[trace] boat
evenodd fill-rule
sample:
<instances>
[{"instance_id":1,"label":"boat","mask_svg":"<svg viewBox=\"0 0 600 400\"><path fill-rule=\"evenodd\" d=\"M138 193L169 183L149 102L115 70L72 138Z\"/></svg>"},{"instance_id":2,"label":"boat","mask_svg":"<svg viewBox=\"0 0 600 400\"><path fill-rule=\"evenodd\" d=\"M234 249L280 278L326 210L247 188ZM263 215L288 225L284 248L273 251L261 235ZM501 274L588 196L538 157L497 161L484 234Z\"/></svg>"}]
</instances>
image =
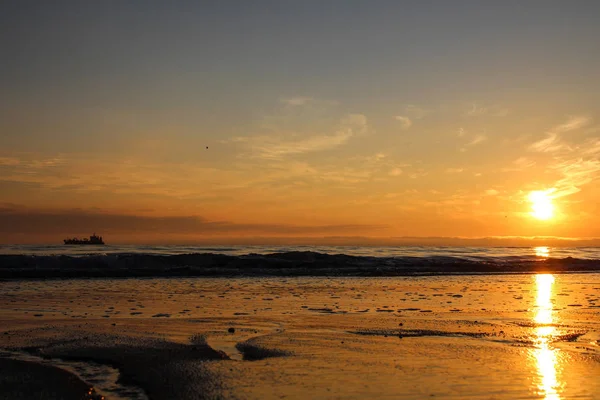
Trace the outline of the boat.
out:
<instances>
[{"instance_id":1,"label":"boat","mask_svg":"<svg viewBox=\"0 0 600 400\"><path fill-rule=\"evenodd\" d=\"M64 244L67 245L103 245L105 244L101 236L97 236L95 233L88 238L79 239L77 238L70 238L64 239Z\"/></svg>"}]
</instances>

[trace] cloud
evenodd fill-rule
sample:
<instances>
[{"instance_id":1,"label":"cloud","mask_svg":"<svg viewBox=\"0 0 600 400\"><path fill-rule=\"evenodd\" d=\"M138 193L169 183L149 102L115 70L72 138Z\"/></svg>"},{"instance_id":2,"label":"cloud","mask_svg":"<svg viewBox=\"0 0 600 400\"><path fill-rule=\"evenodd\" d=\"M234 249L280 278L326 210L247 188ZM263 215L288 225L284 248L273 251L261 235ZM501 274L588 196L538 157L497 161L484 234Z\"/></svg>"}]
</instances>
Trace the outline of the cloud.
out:
<instances>
[{"instance_id":1,"label":"cloud","mask_svg":"<svg viewBox=\"0 0 600 400\"><path fill-rule=\"evenodd\" d=\"M600 139L590 139L584 143L583 150L583 154L586 155L596 155L600 154Z\"/></svg>"},{"instance_id":2,"label":"cloud","mask_svg":"<svg viewBox=\"0 0 600 400\"><path fill-rule=\"evenodd\" d=\"M408 129L412 125L412 121L408 117L404 116L394 116L394 118L402 124L403 129Z\"/></svg>"},{"instance_id":3,"label":"cloud","mask_svg":"<svg viewBox=\"0 0 600 400\"><path fill-rule=\"evenodd\" d=\"M65 158L61 156L51 157L41 156L31 153L17 153L16 155L8 156L0 156L0 167L18 167L22 169L27 169L31 172L35 170L43 169L60 166L65 163Z\"/></svg>"},{"instance_id":4,"label":"cloud","mask_svg":"<svg viewBox=\"0 0 600 400\"><path fill-rule=\"evenodd\" d=\"M590 118L583 116L573 116L575 117L570 117L568 121L553 128L552 131L558 133L562 133L571 131L579 129L589 124Z\"/></svg>"},{"instance_id":5,"label":"cloud","mask_svg":"<svg viewBox=\"0 0 600 400\"><path fill-rule=\"evenodd\" d=\"M600 153L600 140L594 138L584 141L581 145L569 144L563 140L563 134L576 131L585 127L591 122L590 118L583 116L573 116L563 123L555 126L546 132L546 137L530 145L528 150L552 154L552 163L546 167L557 172L563 177L554 183L552 197L565 197L579 192L583 186L595 181L600 171L600 161L598 157Z\"/></svg>"},{"instance_id":6,"label":"cloud","mask_svg":"<svg viewBox=\"0 0 600 400\"><path fill-rule=\"evenodd\" d=\"M338 126L333 133L299 138L295 135L266 135L232 138L230 142L245 144L256 157L268 159L280 159L290 155L294 155L329 150L340 146L346 143L352 137L366 134L368 130L367 117L361 114L349 114L342 118Z\"/></svg>"},{"instance_id":7,"label":"cloud","mask_svg":"<svg viewBox=\"0 0 600 400\"><path fill-rule=\"evenodd\" d=\"M283 104L288 107L296 107L315 106L319 107L320 106L326 107L329 106L334 106L339 104L339 102L332 100L319 99L317 98L306 96L293 96L291 97L284 97L279 99L279 102Z\"/></svg>"},{"instance_id":8,"label":"cloud","mask_svg":"<svg viewBox=\"0 0 600 400\"><path fill-rule=\"evenodd\" d=\"M487 136L483 134L479 134L474 136L466 143L460 149L461 152L466 152L469 146L470 147L475 146L483 142L487 139ZM464 137L466 133L462 128L459 131L459 137Z\"/></svg>"},{"instance_id":9,"label":"cloud","mask_svg":"<svg viewBox=\"0 0 600 400\"><path fill-rule=\"evenodd\" d=\"M513 163L517 168L524 169L532 166L536 164L536 162L525 157L521 157L513 161Z\"/></svg>"},{"instance_id":10,"label":"cloud","mask_svg":"<svg viewBox=\"0 0 600 400\"><path fill-rule=\"evenodd\" d=\"M409 164L398 162L383 152L375 152L369 155L351 157L340 162L337 158L317 158L316 164L293 157L266 158L254 159L246 157L220 167L205 167L201 163L161 162L149 162L138 158L127 161L116 157L104 158L97 155L68 155L60 165L47 166L52 158L38 155L36 159L21 159L10 166L0 166L0 193L26 195L23 199L25 205L44 206L44 198L51 197L66 199L76 196L90 196L90 204L98 204L99 199L115 196L121 199L138 201L142 199L147 205L159 208L166 201L191 201L209 204L249 204L281 203L293 199L304 199L308 197L304 188L309 187L317 188L325 193L333 188L355 190L364 182L379 180L392 180L394 176L412 172ZM348 121L361 124L365 121L359 117L349 117ZM0 195L0 201L15 198ZM316 143L307 141L310 148L314 149ZM36 197L27 195L36 192ZM38 165L34 169L29 165Z\"/></svg>"},{"instance_id":11,"label":"cloud","mask_svg":"<svg viewBox=\"0 0 600 400\"><path fill-rule=\"evenodd\" d=\"M513 161L512 166L507 167L503 168L502 169L503 172L520 171L521 171L534 166L537 162L526 157L521 157Z\"/></svg>"},{"instance_id":12,"label":"cloud","mask_svg":"<svg viewBox=\"0 0 600 400\"><path fill-rule=\"evenodd\" d=\"M345 143L355 134L350 130L340 130L330 135L314 136L295 141L267 136L260 136L248 138L237 138L233 140L235 141L248 144L252 151L262 158L275 159L290 155L321 151L332 149Z\"/></svg>"},{"instance_id":13,"label":"cloud","mask_svg":"<svg viewBox=\"0 0 600 400\"><path fill-rule=\"evenodd\" d=\"M433 111L414 105L410 104L405 107L404 112L405 115L412 119L421 119L430 114Z\"/></svg>"},{"instance_id":14,"label":"cloud","mask_svg":"<svg viewBox=\"0 0 600 400\"><path fill-rule=\"evenodd\" d=\"M284 98L280 99L280 102L285 104L289 106L303 106L308 104L314 101L315 100L311 97L298 96L294 97Z\"/></svg>"},{"instance_id":15,"label":"cloud","mask_svg":"<svg viewBox=\"0 0 600 400\"><path fill-rule=\"evenodd\" d=\"M579 159L577 160L571 160L560 163L551 167L552 169L556 170L562 174L563 178L556 182L555 187L556 191L554 192L553 197L564 197L579 192L581 186L588 184L595 180L598 172L600 172L600 160L589 160Z\"/></svg>"},{"instance_id":16,"label":"cloud","mask_svg":"<svg viewBox=\"0 0 600 400\"><path fill-rule=\"evenodd\" d=\"M461 137L465 136L466 132L464 128L460 127L457 133L458 138L459 137Z\"/></svg>"},{"instance_id":17,"label":"cloud","mask_svg":"<svg viewBox=\"0 0 600 400\"><path fill-rule=\"evenodd\" d=\"M467 116L475 116L484 115L487 111L487 109L483 107L479 107L476 103L473 103L469 109L465 114Z\"/></svg>"},{"instance_id":18,"label":"cloud","mask_svg":"<svg viewBox=\"0 0 600 400\"><path fill-rule=\"evenodd\" d=\"M509 114L509 109L496 105L485 107L477 105L477 103L472 103L468 110L466 111L464 115L469 117L486 116L499 117L503 117Z\"/></svg>"},{"instance_id":19,"label":"cloud","mask_svg":"<svg viewBox=\"0 0 600 400\"><path fill-rule=\"evenodd\" d=\"M366 133L367 129L367 117L363 114L356 113L347 114L341 121L341 124L358 129L357 133L362 134Z\"/></svg>"},{"instance_id":20,"label":"cloud","mask_svg":"<svg viewBox=\"0 0 600 400\"><path fill-rule=\"evenodd\" d=\"M483 142L487 139L487 135L480 134L475 136L468 142L462 147L460 149L461 153L467 151L467 148L470 147L475 146Z\"/></svg>"},{"instance_id":21,"label":"cloud","mask_svg":"<svg viewBox=\"0 0 600 400\"><path fill-rule=\"evenodd\" d=\"M19 165L21 164L21 160L19 158L13 157L0 157L0 166L14 166Z\"/></svg>"},{"instance_id":22,"label":"cloud","mask_svg":"<svg viewBox=\"0 0 600 400\"><path fill-rule=\"evenodd\" d=\"M0 209L0 233L21 234L53 234L57 235L78 234L89 234L90 230L106 235L121 233L165 233L218 235L250 233L259 234L289 235L294 234L329 234L353 232L357 233L387 228L385 225L350 224L309 226L286 224L253 224L237 223L229 221L211 221L198 216L173 216L165 217L102 213L79 210L46 211L40 210ZM57 236L57 241L63 238Z\"/></svg>"},{"instance_id":23,"label":"cloud","mask_svg":"<svg viewBox=\"0 0 600 400\"><path fill-rule=\"evenodd\" d=\"M113 156L106 156L90 154L73 154L62 156L50 157L38 154L28 153L28 154L12 156L16 161L6 165L0 165L0 192L8 185L64 192L100 192L116 194L132 194L166 196L180 199L185 198L205 198L217 196L217 192L227 190L232 184L215 184L212 182L224 182L241 181L241 177L234 171L205 167L198 163L171 162L149 162L141 158L124 159ZM207 185L210 185L211 191L207 191Z\"/></svg>"},{"instance_id":24,"label":"cloud","mask_svg":"<svg viewBox=\"0 0 600 400\"><path fill-rule=\"evenodd\" d=\"M590 121L589 117L581 116L577 116L573 117L570 117L565 123L557 125L545 133L546 137L531 144L530 143L529 150L538 152L553 153L565 150L567 151L572 149L570 146L562 141L561 134L577 130L587 125Z\"/></svg>"},{"instance_id":25,"label":"cloud","mask_svg":"<svg viewBox=\"0 0 600 400\"><path fill-rule=\"evenodd\" d=\"M487 139L488 138L484 135L476 135L471 141L466 144L466 146L474 146L481 143Z\"/></svg>"},{"instance_id":26,"label":"cloud","mask_svg":"<svg viewBox=\"0 0 600 400\"><path fill-rule=\"evenodd\" d=\"M390 177L397 177L413 170L411 164L398 162L387 155L383 153L377 153L373 155L363 156L358 156L347 159L347 162L341 165L338 163L326 165L322 165L311 177L316 182L323 181L334 182L342 184L345 189L355 189L360 187L355 184L371 181L385 181L390 179Z\"/></svg>"},{"instance_id":27,"label":"cloud","mask_svg":"<svg viewBox=\"0 0 600 400\"><path fill-rule=\"evenodd\" d=\"M417 171L413 172L412 172L407 176L411 179L417 179L421 177L429 175L427 174L429 173L422 169L418 169Z\"/></svg>"},{"instance_id":28,"label":"cloud","mask_svg":"<svg viewBox=\"0 0 600 400\"><path fill-rule=\"evenodd\" d=\"M464 168L448 168L444 171L447 173L451 174L458 173L462 173L464 170Z\"/></svg>"},{"instance_id":29,"label":"cloud","mask_svg":"<svg viewBox=\"0 0 600 400\"><path fill-rule=\"evenodd\" d=\"M546 138L533 143L529 147L530 150L540 152L554 152L570 148L565 144L561 142L558 133L549 132Z\"/></svg>"},{"instance_id":30,"label":"cloud","mask_svg":"<svg viewBox=\"0 0 600 400\"><path fill-rule=\"evenodd\" d=\"M498 190L492 189L488 189L483 193L487 196L495 196L499 194L500 192Z\"/></svg>"}]
</instances>

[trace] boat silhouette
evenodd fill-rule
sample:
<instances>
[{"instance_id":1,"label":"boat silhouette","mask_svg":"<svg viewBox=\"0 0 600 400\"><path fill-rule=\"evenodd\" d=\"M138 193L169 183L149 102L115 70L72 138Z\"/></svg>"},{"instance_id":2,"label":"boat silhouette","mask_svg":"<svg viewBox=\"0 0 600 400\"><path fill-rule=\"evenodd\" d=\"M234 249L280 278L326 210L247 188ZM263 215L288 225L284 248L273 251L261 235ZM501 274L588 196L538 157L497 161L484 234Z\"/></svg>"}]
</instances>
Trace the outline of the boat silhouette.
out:
<instances>
[{"instance_id":1,"label":"boat silhouette","mask_svg":"<svg viewBox=\"0 0 600 400\"><path fill-rule=\"evenodd\" d=\"M101 236L97 236L95 233L88 238L79 239L77 238L70 238L64 239L64 244L67 245L103 245L105 244Z\"/></svg>"}]
</instances>

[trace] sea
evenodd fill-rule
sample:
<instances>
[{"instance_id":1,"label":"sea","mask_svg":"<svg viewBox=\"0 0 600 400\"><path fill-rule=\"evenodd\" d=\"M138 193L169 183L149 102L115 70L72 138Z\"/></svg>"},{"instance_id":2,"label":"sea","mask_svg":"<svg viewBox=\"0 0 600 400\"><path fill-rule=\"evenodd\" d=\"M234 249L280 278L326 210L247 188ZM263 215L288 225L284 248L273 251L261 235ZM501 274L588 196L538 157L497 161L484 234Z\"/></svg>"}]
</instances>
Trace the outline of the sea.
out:
<instances>
[{"instance_id":1,"label":"sea","mask_svg":"<svg viewBox=\"0 0 600 400\"><path fill-rule=\"evenodd\" d=\"M84 245L0 245L0 255L59 256L71 256L76 257L110 255L155 255L218 254L237 256L253 254L263 255L279 253L310 252L331 255L345 255L359 257L370 257L420 259L439 259L487 262L516 263L534 261L544 259L559 259L600 260L600 247L550 247L546 246L530 247L466 247L402 246L316 246L302 245L298 246L252 245L195 246L191 245L106 245L102 246Z\"/></svg>"},{"instance_id":2,"label":"sea","mask_svg":"<svg viewBox=\"0 0 600 400\"><path fill-rule=\"evenodd\" d=\"M413 246L385 247L350 246L216 246L82 245L1 245L0 250L0 279L41 278L101 277L252 276L398 276L472 274L509 274L546 272L559 273L600 272L600 248L594 247L443 247Z\"/></svg>"}]
</instances>

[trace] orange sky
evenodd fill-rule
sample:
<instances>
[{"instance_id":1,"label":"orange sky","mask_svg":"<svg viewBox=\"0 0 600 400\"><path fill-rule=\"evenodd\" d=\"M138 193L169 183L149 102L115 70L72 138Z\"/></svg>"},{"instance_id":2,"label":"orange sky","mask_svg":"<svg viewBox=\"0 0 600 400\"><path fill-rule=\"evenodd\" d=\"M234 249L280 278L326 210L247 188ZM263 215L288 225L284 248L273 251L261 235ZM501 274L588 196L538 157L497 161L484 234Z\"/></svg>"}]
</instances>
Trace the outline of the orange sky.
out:
<instances>
[{"instance_id":1,"label":"orange sky","mask_svg":"<svg viewBox=\"0 0 600 400\"><path fill-rule=\"evenodd\" d=\"M10 60L0 77L0 243L60 243L65 236L101 234L111 243L192 243L269 242L378 244L415 243L398 237L529 237L600 238L600 109L600 58L597 46L596 4L576 7L560 2L540 11L538 7L455 3L455 9L436 3L404 9L392 2L369 8L352 5L342 9L310 3L300 11L290 6L274 11L275 6L242 9L225 5L186 9L122 6L123 10L76 6L68 12L41 6L37 13L15 6L4 13L3 35ZM546 191L554 209L552 217L542 221L532 215L531 191ZM422 239L423 243L450 243L454 241Z\"/></svg>"}]
</instances>

